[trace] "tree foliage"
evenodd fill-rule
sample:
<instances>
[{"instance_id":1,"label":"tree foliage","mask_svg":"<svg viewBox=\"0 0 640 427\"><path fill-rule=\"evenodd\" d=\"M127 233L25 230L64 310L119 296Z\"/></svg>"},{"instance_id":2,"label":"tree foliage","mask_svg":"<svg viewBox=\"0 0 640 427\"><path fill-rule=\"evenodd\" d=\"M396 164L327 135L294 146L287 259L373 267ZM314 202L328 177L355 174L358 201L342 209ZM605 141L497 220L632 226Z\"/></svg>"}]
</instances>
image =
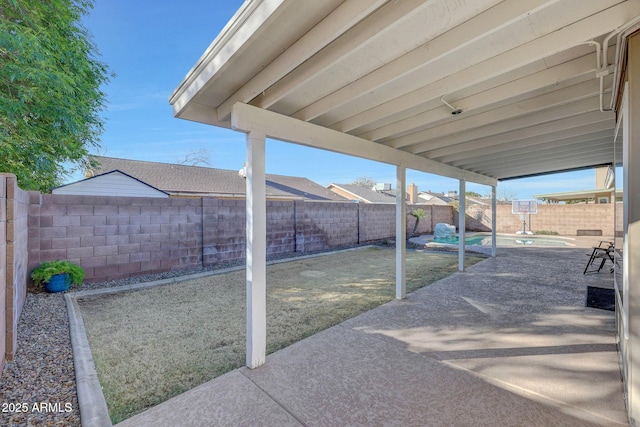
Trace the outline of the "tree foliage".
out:
<instances>
[{"instance_id":1,"label":"tree foliage","mask_svg":"<svg viewBox=\"0 0 640 427\"><path fill-rule=\"evenodd\" d=\"M423 218L427 216L427 212L423 209L421 207L410 212L410 215L417 219L415 223L411 234L415 236L421 218Z\"/></svg>"},{"instance_id":2,"label":"tree foliage","mask_svg":"<svg viewBox=\"0 0 640 427\"><path fill-rule=\"evenodd\" d=\"M97 51L88 32L80 23L80 19L92 6L91 0L3 0L0 4L0 172L10 172L16 175L21 188L46 192L61 183L63 178L72 171L65 170L64 162L80 168L90 148L97 147L104 126L98 112L103 111L105 95L99 88L109 80L110 74L107 66L96 59Z\"/></svg>"},{"instance_id":3,"label":"tree foliage","mask_svg":"<svg viewBox=\"0 0 640 427\"><path fill-rule=\"evenodd\" d=\"M351 184L371 189L376 185L376 181L373 179L369 177L362 176L355 179Z\"/></svg>"}]
</instances>

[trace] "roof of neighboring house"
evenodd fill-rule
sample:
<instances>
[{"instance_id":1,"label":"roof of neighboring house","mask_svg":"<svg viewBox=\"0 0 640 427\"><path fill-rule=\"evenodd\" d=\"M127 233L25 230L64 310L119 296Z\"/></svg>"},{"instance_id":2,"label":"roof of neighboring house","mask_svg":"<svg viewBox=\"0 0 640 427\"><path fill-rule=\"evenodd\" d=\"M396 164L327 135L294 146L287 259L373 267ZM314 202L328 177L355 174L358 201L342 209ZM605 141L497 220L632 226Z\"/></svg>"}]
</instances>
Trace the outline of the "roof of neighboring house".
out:
<instances>
[{"instance_id":1,"label":"roof of neighboring house","mask_svg":"<svg viewBox=\"0 0 640 427\"><path fill-rule=\"evenodd\" d=\"M51 190L52 194L80 194L103 195L153 197L168 197L168 193L152 186L130 175L119 170L112 171L100 174L78 181L56 187Z\"/></svg>"},{"instance_id":2,"label":"roof of neighboring house","mask_svg":"<svg viewBox=\"0 0 640 427\"><path fill-rule=\"evenodd\" d=\"M379 192L354 184L339 184L331 183L327 188L332 191L335 191L347 199L361 201L367 203L388 203L386 204L396 203L395 196L385 192Z\"/></svg>"},{"instance_id":3,"label":"roof of neighboring house","mask_svg":"<svg viewBox=\"0 0 640 427\"><path fill-rule=\"evenodd\" d=\"M430 205L447 205L454 200L441 193L423 192L418 193L418 198L422 203Z\"/></svg>"},{"instance_id":4,"label":"roof of neighboring house","mask_svg":"<svg viewBox=\"0 0 640 427\"><path fill-rule=\"evenodd\" d=\"M163 191L175 196L199 196L203 195L223 197L245 197L246 189L245 179L235 170L218 169L205 167L134 160L97 156L92 157L99 164L91 170L95 175L115 170L119 170ZM307 178L266 174L266 196L271 198L340 201L345 201L345 199Z\"/></svg>"},{"instance_id":5,"label":"roof of neighboring house","mask_svg":"<svg viewBox=\"0 0 640 427\"><path fill-rule=\"evenodd\" d=\"M456 193L455 197L451 197L444 193L436 193L429 191L426 192L419 192L418 198L422 200L424 204L433 205L448 205L453 202L456 202L460 199ZM468 204L491 205L491 201L483 198L473 197L467 195L465 198L465 202Z\"/></svg>"},{"instance_id":6,"label":"roof of neighboring house","mask_svg":"<svg viewBox=\"0 0 640 427\"><path fill-rule=\"evenodd\" d=\"M540 194L533 195L533 198L541 200L555 202L576 200L595 199L599 195L606 194L610 194L615 190L612 188L601 188L599 189L579 190L575 191ZM615 189L616 197L622 197L622 189Z\"/></svg>"}]
</instances>

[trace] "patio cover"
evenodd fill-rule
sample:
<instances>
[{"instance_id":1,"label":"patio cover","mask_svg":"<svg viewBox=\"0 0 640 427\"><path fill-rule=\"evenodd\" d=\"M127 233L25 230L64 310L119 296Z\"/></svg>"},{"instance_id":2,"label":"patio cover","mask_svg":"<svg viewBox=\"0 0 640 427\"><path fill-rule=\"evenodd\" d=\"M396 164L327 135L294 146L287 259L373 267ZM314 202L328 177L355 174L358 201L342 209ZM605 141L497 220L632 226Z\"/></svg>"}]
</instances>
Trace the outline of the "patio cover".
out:
<instances>
[{"instance_id":1,"label":"patio cover","mask_svg":"<svg viewBox=\"0 0 640 427\"><path fill-rule=\"evenodd\" d=\"M409 168L491 185L498 180L612 163L615 122L611 94L615 82L612 64L616 55L617 30L640 14L640 3L636 0L525 0L402 0L323 0L252 0L245 3L170 97L176 117L247 131L247 118L281 128L272 137L395 164L402 162ZM300 123L311 123L336 133L323 133L330 140L311 139L296 140L291 129L282 128L283 121L304 130ZM238 102L238 121L232 123L232 110ZM338 139L335 134L354 137Z\"/></svg>"},{"instance_id":2,"label":"patio cover","mask_svg":"<svg viewBox=\"0 0 640 427\"><path fill-rule=\"evenodd\" d=\"M622 101L620 80L627 36L639 28L640 0L247 0L169 98L176 117L238 130L247 134L247 366L256 367L265 362L265 279L264 160L265 138L273 138L396 165L398 194L406 189L406 168L460 179L460 211L464 213L465 182L470 181L492 186L494 197L498 180L619 163L624 159L615 156L616 110ZM633 192L638 177L634 174L627 178L630 204L625 201L631 231L639 202ZM403 298L403 245L397 245L396 297ZM404 241L405 204L397 197L396 239ZM640 380L630 389L630 412L640 413ZM625 106L634 115L636 110L635 80ZM630 349L630 366L640 366L640 346ZM630 300L629 325L637 317L635 296ZM626 113L627 132L635 142L634 123ZM624 162L633 162L637 157L634 141ZM460 229L464 229L464 214L460 214ZM627 268L625 277L635 277ZM631 69L640 69L635 61Z\"/></svg>"}]
</instances>

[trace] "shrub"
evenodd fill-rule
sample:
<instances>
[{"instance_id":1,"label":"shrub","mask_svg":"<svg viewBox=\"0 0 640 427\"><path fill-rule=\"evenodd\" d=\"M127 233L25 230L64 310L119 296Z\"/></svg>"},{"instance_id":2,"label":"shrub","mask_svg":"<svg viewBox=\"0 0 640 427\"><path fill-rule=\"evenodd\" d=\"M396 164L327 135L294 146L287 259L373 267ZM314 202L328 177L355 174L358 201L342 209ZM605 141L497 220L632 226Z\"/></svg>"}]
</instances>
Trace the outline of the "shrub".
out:
<instances>
[{"instance_id":1,"label":"shrub","mask_svg":"<svg viewBox=\"0 0 640 427\"><path fill-rule=\"evenodd\" d=\"M58 261L43 262L31 272L31 277L37 286L41 286L49 282L53 275L67 273L71 278L71 283L77 286L81 285L85 276L85 272L83 268L76 264L65 260Z\"/></svg>"}]
</instances>

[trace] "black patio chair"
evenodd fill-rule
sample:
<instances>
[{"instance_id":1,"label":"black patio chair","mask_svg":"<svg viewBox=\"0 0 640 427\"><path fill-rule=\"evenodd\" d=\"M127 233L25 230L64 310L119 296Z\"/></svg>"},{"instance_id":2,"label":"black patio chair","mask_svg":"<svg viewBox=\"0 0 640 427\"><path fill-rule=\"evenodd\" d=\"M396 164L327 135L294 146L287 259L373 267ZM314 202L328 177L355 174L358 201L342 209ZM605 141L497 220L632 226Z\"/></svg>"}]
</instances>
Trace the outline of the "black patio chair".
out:
<instances>
[{"instance_id":1,"label":"black patio chair","mask_svg":"<svg viewBox=\"0 0 640 427\"><path fill-rule=\"evenodd\" d=\"M598 246L593 248L591 254L586 254L590 257L585 268L583 274L600 272L604 266L607 260L610 260L613 265L615 265L614 252L614 246L613 242L605 241L600 241ZM613 266L610 271L611 273L614 270ZM596 267L597 265L597 269L594 268L594 263Z\"/></svg>"}]
</instances>

